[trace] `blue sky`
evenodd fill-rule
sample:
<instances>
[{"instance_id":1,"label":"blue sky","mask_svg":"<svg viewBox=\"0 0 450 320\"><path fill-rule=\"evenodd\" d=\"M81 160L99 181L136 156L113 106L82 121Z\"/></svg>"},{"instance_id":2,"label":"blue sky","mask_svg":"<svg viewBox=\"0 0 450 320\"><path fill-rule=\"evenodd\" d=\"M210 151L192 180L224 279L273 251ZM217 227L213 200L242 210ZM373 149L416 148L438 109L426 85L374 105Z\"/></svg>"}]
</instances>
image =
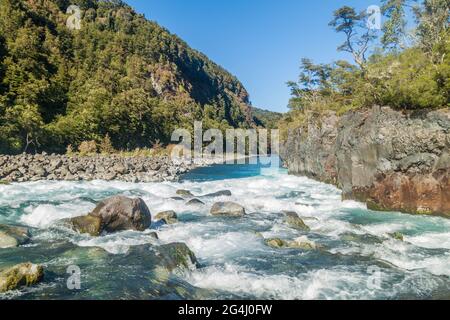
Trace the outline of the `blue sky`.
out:
<instances>
[{"instance_id":1,"label":"blue sky","mask_svg":"<svg viewBox=\"0 0 450 320\"><path fill-rule=\"evenodd\" d=\"M287 80L296 80L298 75L300 59L306 56L318 62L326 62L349 57L336 51L336 47L343 41L342 35L337 35L328 25L334 10L344 5L354 6L361 11L371 5L380 5L380 0L124 0L149 19L157 22L182 38L192 47L200 51L238 77L250 93L250 97L254 106L275 111L286 112L289 98L289 90L286 85Z\"/></svg>"}]
</instances>

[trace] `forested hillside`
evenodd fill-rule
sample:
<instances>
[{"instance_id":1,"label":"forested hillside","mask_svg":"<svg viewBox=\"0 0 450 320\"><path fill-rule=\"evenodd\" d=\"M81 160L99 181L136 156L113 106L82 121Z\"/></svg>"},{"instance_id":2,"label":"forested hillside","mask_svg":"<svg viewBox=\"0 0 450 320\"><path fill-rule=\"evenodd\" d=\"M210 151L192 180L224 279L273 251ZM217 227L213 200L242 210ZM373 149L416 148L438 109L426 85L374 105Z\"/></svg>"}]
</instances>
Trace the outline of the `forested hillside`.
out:
<instances>
[{"instance_id":1,"label":"forested hillside","mask_svg":"<svg viewBox=\"0 0 450 320\"><path fill-rule=\"evenodd\" d=\"M251 127L255 125L251 111L248 94L240 82L233 76L202 54L192 49L180 39L155 23L147 20L121 1L76 0L0 0L0 153L14 153L42 151L63 152L69 144L76 148L82 141L93 140L99 142L109 136L115 148L125 150L152 146L157 140L168 144L172 130L176 127L191 127L194 119L203 120L206 127ZM81 30L71 30L65 25L69 15L66 11L70 4L77 4L82 10Z\"/></svg>"}]
</instances>

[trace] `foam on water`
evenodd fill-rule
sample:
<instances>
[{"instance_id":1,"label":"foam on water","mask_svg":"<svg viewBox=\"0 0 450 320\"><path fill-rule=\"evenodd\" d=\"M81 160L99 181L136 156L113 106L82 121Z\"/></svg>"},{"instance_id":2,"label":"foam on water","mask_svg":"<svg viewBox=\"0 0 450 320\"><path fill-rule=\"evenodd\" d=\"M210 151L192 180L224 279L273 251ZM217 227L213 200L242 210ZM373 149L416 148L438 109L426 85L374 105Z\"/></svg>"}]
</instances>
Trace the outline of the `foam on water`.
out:
<instances>
[{"instance_id":1,"label":"foam on water","mask_svg":"<svg viewBox=\"0 0 450 320\"><path fill-rule=\"evenodd\" d=\"M36 241L66 240L81 247L100 247L116 255L125 254L132 245L185 242L201 262L202 267L184 276L187 281L197 287L228 292L250 298L295 299L359 299L394 298L399 294L415 297L442 287L450 293L450 282L440 277L450 277L450 221L442 218L418 217L394 213L379 213L368 211L365 205L354 201L341 201L341 192L334 187L301 177L289 176L285 172L272 170L244 178L200 181L186 180L181 182L145 183L106 182L102 181L82 182L37 182L0 186L0 223L2 223L2 207L14 212L18 222L41 230L33 236ZM161 211L174 210L180 219L179 223L141 232L125 232L94 238L89 236L53 231L57 220L86 214L94 208L97 201L116 194L143 198L153 215ZM324 247L323 251L311 252L272 249L265 245L263 238L277 237L289 240L308 239ZM247 216L241 219L210 217L209 210L216 201L234 201L246 207ZM232 197L200 198L206 205L190 207L183 201L174 200L177 189L186 189L199 196L222 190L231 190ZM308 233L290 228L284 221L282 210L296 211L312 230ZM374 289L367 285L367 268L371 265L381 265L384 284L382 289ZM361 237L373 237L366 241L342 241L342 234L354 234ZM405 242L394 240L387 234L399 231L405 235ZM152 239L150 231L157 231L160 240ZM423 281L423 288L416 288Z\"/></svg>"}]
</instances>

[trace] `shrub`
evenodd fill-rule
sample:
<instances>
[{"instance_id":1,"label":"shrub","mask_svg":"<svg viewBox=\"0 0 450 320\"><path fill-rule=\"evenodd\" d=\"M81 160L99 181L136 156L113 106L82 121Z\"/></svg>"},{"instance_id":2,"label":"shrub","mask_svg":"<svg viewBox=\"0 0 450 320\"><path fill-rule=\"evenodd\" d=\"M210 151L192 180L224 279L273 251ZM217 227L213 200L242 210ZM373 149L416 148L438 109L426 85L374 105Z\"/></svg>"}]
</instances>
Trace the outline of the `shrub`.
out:
<instances>
[{"instance_id":1,"label":"shrub","mask_svg":"<svg viewBox=\"0 0 450 320\"><path fill-rule=\"evenodd\" d=\"M97 144L96 142L92 140L93 141L84 141L79 145L78 150L80 155L82 156L86 156L94 154L96 154L98 149Z\"/></svg>"}]
</instances>

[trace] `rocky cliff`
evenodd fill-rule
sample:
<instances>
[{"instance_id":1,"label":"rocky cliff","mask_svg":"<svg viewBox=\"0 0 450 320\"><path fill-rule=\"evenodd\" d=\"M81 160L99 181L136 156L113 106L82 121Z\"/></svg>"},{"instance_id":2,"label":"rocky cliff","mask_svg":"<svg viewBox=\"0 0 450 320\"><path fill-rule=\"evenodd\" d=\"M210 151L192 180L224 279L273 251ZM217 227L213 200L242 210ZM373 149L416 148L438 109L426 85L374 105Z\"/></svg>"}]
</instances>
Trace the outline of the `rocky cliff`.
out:
<instances>
[{"instance_id":1,"label":"rocky cliff","mask_svg":"<svg viewBox=\"0 0 450 320\"><path fill-rule=\"evenodd\" d=\"M370 209L422 214L440 215L450 217L450 110L403 112L393 110L387 107L375 107L370 110L351 111L340 117L333 113L311 116L305 125L290 132L288 139L282 147L282 157L291 174L304 175L328 183L334 184L343 190L343 198L367 202Z\"/></svg>"}]
</instances>

